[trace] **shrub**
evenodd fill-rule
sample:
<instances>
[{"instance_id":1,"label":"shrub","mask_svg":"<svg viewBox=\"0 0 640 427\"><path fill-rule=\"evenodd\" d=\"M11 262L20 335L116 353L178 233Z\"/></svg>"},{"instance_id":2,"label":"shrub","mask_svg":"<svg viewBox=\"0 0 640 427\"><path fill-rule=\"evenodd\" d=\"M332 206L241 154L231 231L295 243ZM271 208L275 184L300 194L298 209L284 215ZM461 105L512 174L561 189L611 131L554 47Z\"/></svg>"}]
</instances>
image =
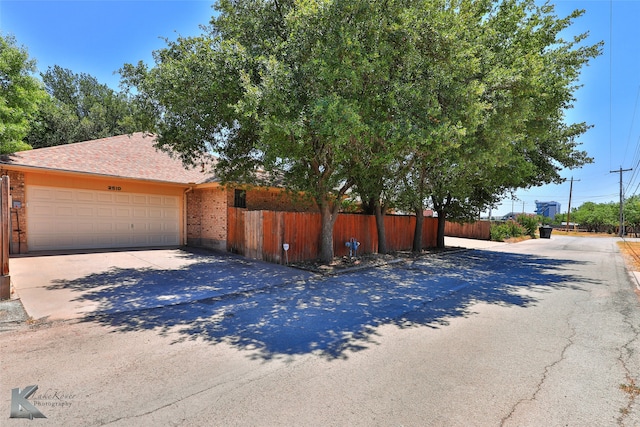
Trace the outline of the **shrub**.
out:
<instances>
[{"instance_id":1,"label":"shrub","mask_svg":"<svg viewBox=\"0 0 640 427\"><path fill-rule=\"evenodd\" d=\"M527 234L527 230L521 225L517 221L510 220L506 222L501 224L492 224L490 232L491 240L501 242L513 237L520 237Z\"/></svg>"},{"instance_id":2,"label":"shrub","mask_svg":"<svg viewBox=\"0 0 640 427\"><path fill-rule=\"evenodd\" d=\"M526 231L524 233L532 238L535 238L535 234L538 227L539 222L537 217L524 214L520 214L522 215L518 215L516 219L518 224L520 224Z\"/></svg>"}]
</instances>

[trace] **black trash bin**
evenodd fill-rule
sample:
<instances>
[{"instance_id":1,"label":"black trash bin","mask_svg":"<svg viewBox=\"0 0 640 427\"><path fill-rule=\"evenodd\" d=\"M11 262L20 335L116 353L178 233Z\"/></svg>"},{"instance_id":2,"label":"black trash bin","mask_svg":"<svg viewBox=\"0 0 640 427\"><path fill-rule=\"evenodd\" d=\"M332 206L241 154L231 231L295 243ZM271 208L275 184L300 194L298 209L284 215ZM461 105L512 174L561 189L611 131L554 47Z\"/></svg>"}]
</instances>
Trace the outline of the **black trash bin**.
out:
<instances>
[{"instance_id":1,"label":"black trash bin","mask_svg":"<svg viewBox=\"0 0 640 427\"><path fill-rule=\"evenodd\" d=\"M552 230L552 227L548 226L541 226L543 227L539 227L539 230L540 238L550 239Z\"/></svg>"}]
</instances>

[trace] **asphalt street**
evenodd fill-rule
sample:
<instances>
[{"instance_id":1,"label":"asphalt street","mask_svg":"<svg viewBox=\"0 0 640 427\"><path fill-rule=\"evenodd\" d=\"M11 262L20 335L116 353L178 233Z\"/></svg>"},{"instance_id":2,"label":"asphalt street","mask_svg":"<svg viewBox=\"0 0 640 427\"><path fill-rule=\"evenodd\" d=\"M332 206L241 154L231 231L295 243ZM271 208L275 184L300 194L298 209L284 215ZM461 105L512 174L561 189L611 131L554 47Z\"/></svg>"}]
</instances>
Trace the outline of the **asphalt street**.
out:
<instances>
[{"instance_id":1,"label":"asphalt street","mask_svg":"<svg viewBox=\"0 0 640 427\"><path fill-rule=\"evenodd\" d=\"M31 422L10 417L11 390L37 384L39 388L29 399L46 417L39 424L68 426L117 425L246 425L585 426L640 426L640 306L634 280L626 270L614 238L554 237L482 249L434 254L396 264L327 277L279 266L198 251L170 254L169 261L142 268L135 262L114 266L111 259L89 270L86 259L30 260L54 265L54 279L43 286L23 287L25 295L50 298L51 305L33 304L34 311L53 313L0 335L0 407L5 407L4 426ZM70 275L57 270L65 263L81 265ZM30 277L35 282L41 268L35 268Z\"/></svg>"}]
</instances>

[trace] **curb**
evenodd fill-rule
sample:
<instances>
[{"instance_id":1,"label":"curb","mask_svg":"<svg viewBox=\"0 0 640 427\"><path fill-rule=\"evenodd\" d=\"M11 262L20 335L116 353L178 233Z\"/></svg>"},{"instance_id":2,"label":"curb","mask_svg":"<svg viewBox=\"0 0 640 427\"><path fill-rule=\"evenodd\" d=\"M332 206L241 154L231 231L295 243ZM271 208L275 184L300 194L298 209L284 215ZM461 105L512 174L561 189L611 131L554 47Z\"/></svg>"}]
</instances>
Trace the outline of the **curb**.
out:
<instances>
[{"instance_id":1,"label":"curb","mask_svg":"<svg viewBox=\"0 0 640 427\"><path fill-rule=\"evenodd\" d=\"M19 298L0 301L0 332L14 330L28 320L29 318Z\"/></svg>"}]
</instances>

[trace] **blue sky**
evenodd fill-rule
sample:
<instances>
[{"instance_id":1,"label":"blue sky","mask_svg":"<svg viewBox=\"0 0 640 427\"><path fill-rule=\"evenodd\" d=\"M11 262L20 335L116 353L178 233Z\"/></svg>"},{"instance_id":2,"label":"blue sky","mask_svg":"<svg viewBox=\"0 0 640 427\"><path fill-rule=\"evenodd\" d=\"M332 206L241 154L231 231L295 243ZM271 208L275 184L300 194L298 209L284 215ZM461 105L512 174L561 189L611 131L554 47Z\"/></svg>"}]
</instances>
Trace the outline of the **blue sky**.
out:
<instances>
[{"instance_id":1,"label":"blue sky","mask_svg":"<svg viewBox=\"0 0 640 427\"><path fill-rule=\"evenodd\" d=\"M175 39L178 34L185 36L201 34L200 25L207 25L212 14L212 1L205 0L161 1L95 1L87 0L65 1L0 0L0 31L14 35L19 43L27 48L31 57L36 59L39 71L45 71L49 66L58 65L78 73L86 73L118 90L119 75L113 75L123 64L144 61L152 65L152 52L165 46L164 38ZM576 93L577 99L573 109L566 113L569 122L586 122L594 126L580 139L583 148L595 159L595 163L576 170L562 172L565 178L575 177L571 205L575 208L586 201L604 202L617 201L619 193L619 174L609 172L621 168L635 170L622 174L626 197L640 193L640 151L640 0L555 0L557 15L565 16L575 9L586 9L585 15L576 21L565 36L589 31L588 43L605 42L604 53L583 70L581 82L584 86ZM558 185L549 185L516 193L517 200L506 199L492 214L506 214L512 210L534 212L536 200L561 202L563 213L568 208L569 182Z\"/></svg>"}]
</instances>

